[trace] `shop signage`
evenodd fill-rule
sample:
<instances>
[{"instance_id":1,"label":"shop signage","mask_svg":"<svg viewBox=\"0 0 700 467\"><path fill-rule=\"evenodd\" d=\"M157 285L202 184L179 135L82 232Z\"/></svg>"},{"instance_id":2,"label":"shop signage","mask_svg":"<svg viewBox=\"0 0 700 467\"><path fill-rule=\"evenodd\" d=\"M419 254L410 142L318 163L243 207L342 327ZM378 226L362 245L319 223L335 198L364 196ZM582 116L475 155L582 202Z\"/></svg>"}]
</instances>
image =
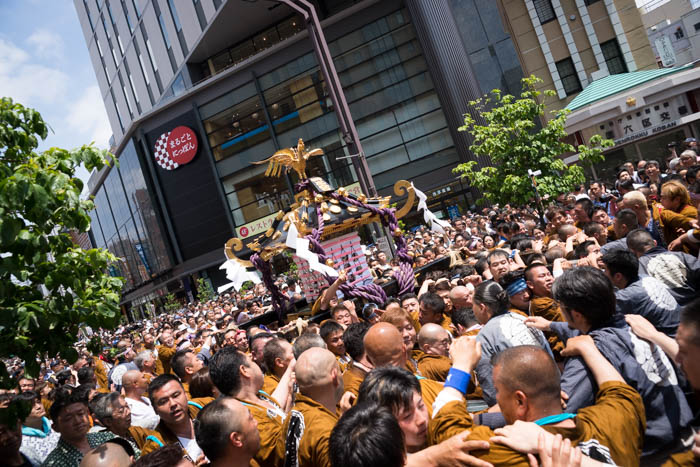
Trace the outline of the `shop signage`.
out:
<instances>
[{"instance_id":1,"label":"shop signage","mask_svg":"<svg viewBox=\"0 0 700 467\"><path fill-rule=\"evenodd\" d=\"M273 223L277 214L276 212L251 222L235 228L236 236L237 237L243 240L254 237L259 234L266 231ZM358 181L344 187L348 193L351 193L356 195L363 194Z\"/></svg>"},{"instance_id":2,"label":"shop signage","mask_svg":"<svg viewBox=\"0 0 700 467\"><path fill-rule=\"evenodd\" d=\"M197 153L198 145L196 134L191 128L184 126L178 126L172 130L162 134L155 143L154 154L156 161L160 167L166 170L173 170L184 164L190 163Z\"/></svg>"},{"instance_id":3,"label":"shop signage","mask_svg":"<svg viewBox=\"0 0 700 467\"><path fill-rule=\"evenodd\" d=\"M663 35L655 40L655 44L658 55L664 67L673 67L676 63L676 57L670 37L666 35Z\"/></svg>"},{"instance_id":4,"label":"shop signage","mask_svg":"<svg viewBox=\"0 0 700 467\"><path fill-rule=\"evenodd\" d=\"M646 130L636 133L630 135L625 137L614 140L615 146L619 145L624 144L652 135L662 132L673 127L677 126L678 121L674 121Z\"/></svg>"}]
</instances>

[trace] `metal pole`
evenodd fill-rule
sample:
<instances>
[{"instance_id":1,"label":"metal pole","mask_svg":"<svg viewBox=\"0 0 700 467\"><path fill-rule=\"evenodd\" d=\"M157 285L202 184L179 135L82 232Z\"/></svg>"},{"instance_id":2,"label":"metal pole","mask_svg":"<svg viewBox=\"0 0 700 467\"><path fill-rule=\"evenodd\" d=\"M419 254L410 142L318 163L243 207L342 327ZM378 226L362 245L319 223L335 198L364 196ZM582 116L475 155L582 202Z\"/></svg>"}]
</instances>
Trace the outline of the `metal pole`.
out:
<instances>
[{"instance_id":1,"label":"metal pole","mask_svg":"<svg viewBox=\"0 0 700 467\"><path fill-rule=\"evenodd\" d=\"M314 6L305 0L278 0L302 15L307 25L308 31L313 43L315 52L321 72L326 83L338 120L343 140L348 147L354 167L358 175L360 186L363 192L369 196L377 196L376 189L364 155L363 149L348 106L345 96L317 15Z\"/></svg>"},{"instance_id":2,"label":"metal pole","mask_svg":"<svg viewBox=\"0 0 700 467\"><path fill-rule=\"evenodd\" d=\"M544 210L541 197L540 198L539 192L537 188L536 176L541 174L541 170L533 171L529 169L527 174L530 176L532 187L534 191L535 197L536 202L539 209L540 218L541 226L544 229L546 226L544 215Z\"/></svg>"}]
</instances>

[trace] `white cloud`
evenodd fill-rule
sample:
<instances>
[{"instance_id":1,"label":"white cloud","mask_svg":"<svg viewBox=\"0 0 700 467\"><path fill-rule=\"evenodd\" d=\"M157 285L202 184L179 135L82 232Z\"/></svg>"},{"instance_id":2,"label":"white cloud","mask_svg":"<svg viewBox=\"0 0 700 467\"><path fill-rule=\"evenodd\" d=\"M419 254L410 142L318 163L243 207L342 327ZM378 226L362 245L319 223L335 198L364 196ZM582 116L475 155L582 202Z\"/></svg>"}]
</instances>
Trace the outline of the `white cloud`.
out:
<instances>
[{"instance_id":1,"label":"white cloud","mask_svg":"<svg viewBox=\"0 0 700 467\"><path fill-rule=\"evenodd\" d=\"M56 102L63 99L68 89L69 79L68 75L60 70L31 61L28 53L11 42L0 39L0 91L2 95L12 97L15 101L27 106L37 106L41 104Z\"/></svg>"},{"instance_id":2,"label":"white cloud","mask_svg":"<svg viewBox=\"0 0 700 467\"><path fill-rule=\"evenodd\" d=\"M45 29L37 29L25 40L33 49L37 57L49 60L62 60L64 55L64 42L60 35Z\"/></svg>"},{"instance_id":3,"label":"white cloud","mask_svg":"<svg viewBox=\"0 0 700 467\"><path fill-rule=\"evenodd\" d=\"M86 144L93 140L99 148L107 149L109 140L112 134L108 119L100 91L96 84L85 89L81 96L79 96L73 104L66 118L68 125L71 129L84 135L89 139L85 141Z\"/></svg>"},{"instance_id":4,"label":"white cloud","mask_svg":"<svg viewBox=\"0 0 700 467\"><path fill-rule=\"evenodd\" d=\"M112 133L98 86L92 85L82 89L75 86L74 78L56 66L52 60L41 60L37 56L7 40L0 38L0 93L4 96L12 97L14 101L39 110L46 121L52 129L42 147L57 146L69 149L93 141L100 148L108 148L108 142ZM34 34L34 42L39 43L38 35ZM47 33L43 37L51 37L52 33Z\"/></svg>"}]
</instances>

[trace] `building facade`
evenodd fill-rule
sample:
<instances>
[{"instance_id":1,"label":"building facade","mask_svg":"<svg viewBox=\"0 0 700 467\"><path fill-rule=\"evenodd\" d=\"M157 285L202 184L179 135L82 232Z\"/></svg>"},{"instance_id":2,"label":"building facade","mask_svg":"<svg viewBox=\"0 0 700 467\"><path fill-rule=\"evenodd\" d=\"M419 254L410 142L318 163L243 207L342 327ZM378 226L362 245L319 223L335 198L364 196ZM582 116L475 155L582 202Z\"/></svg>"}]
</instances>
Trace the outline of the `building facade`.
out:
<instances>
[{"instance_id":1,"label":"building facade","mask_svg":"<svg viewBox=\"0 0 700 467\"><path fill-rule=\"evenodd\" d=\"M499 4L516 48L526 75L534 74L543 80L539 89L554 89L558 97L550 104L550 109L561 109L592 82L610 75L657 68L655 56L650 46L646 30L634 0L499 0Z\"/></svg>"},{"instance_id":2,"label":"building facade","mask_svg":"<svg viewBox=\"0 0 700 467\"><path fill-rule=\"evenodd\" d=\"M121 260L112 271L126 278L123 303L134 309L169 292L192 293L193 277L205 276L218 286L222 281L223 244L234 235L245 243L269 225L277 212L293 203L294 173L278 178L264 177L265 166L252 164L303 138L307 147L322 148L325 155L309 160L308 173L323 177L335 186L358 190L358 178L338 127L338 120L303 20L285 6L272 1L206 0L74 0L114 134L114 150L120 166L93 174L88 186L95 197L92 233L94 245L112 250ZM471 159L468 135L458 131L469 101L496 87L516 92L523 72L500 12L493 2L478 0L363 0L321 0L314 2L379 195L389 195L396 180L409 179L428 195L430 208L445 215L473 204L473 192L451 172L456 165Z\"/></svg>"}]
</instances>

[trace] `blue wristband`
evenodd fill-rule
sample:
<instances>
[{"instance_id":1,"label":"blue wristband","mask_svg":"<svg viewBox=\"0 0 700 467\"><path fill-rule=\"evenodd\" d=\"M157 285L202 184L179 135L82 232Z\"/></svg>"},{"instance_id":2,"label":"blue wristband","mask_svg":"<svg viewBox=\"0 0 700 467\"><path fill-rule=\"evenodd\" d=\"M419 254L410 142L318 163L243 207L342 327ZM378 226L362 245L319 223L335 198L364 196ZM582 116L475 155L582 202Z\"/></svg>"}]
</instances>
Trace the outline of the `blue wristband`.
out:
<instances>
[{"instance_id":1,"label":"blue wristband","mask_svg":"<svg viewBox=\"0 0 700 467\"><path fill-rule=\"evenodd\" d=\"M447 377L445 381L444 386L453 388L457 390L464 395L466 395L470 378L470 374L461 370L455 368L451 368L448 373Z\"/></svg>"}]
</instances>

